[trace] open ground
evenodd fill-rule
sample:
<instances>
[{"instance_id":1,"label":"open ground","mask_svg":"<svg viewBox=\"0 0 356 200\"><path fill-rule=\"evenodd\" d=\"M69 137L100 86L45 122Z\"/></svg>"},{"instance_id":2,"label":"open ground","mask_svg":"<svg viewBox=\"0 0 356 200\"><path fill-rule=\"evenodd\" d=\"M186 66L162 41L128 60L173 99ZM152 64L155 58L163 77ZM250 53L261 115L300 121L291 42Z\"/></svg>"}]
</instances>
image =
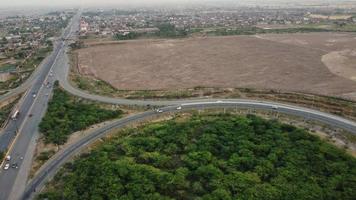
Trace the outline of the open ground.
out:
<instances>
[{"instance_id":1,"label":"open ground","mask_svg":"<svg viewBox=\"0 0 356 200\"><path fill-rule=\"evenodd\" d=\"M308 92L327 95L345 96L355 98L356 86L356 67L352 64L355 59L356 41L356 35L349 33L311 33L307 34L278 34L251 36L241 36L192 38L173 40L146 40L126 41L115 44L95 45L78 50L78 69L81 74L92 76L105 81L120 90L171 90L185 88L191 88L199 86L208 87L234 88L238 87L285 90L290 91Z\"/></svg>"}]
</instances>

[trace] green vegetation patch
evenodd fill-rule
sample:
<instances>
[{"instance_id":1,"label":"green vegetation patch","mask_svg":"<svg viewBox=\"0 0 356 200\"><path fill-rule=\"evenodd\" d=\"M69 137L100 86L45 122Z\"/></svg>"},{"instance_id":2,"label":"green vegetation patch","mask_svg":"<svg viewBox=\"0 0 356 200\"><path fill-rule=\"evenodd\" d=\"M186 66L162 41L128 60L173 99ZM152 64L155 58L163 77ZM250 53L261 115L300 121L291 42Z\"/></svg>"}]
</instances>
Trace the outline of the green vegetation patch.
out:
<instances>
[{"instance_id":1,"label":"green vegetation patch","mask_svg":"<svg viewBox=\"0 0 356 200\"><path fill-rule=\"evenodd\" d=\"M119 117L124 113L120 110L110 110L102 109L99 105L92 103L85 103L80 100L82 99L71 97L68 93L64 91L58 86L58 82L55 83L54 95L52 99L49 103L47 112L45 116L39 126L41 133L43 133L46 143L53 143L58 145L63 144L67 141L68 136L72 133L77 131L82 130L93 124L99 123L107 120Z\"/></svg>"},{"instance_id":2,"label":"green vegetation patch","mask_svg":"<svg viewBox=\"0 0 356 200\"><path fill-rule=\"evenodd\" d=\"M124 35L122 34L116 34L114 37L114 39L119 40L131 40L141 38L183 38L188 36L190 32L184 29L179 29L175 27L176 26L168 23L160 23L162 24L157 24L158 31L154 33L144 33L130 32Z\"/></svg>"},{"instance_id":3,"label":"green vegetation patch","mask_svg":"<svg viewBox=\"0 0 356 200\"><path fill-rule=\"evenodd\" d=\"M153 37L158 38L183 38L191 35L195 33L206 33L210 36L219 36L242 35L269 34L272 33L282 34L287 33L300 33L323 32L356 32L356 26L352 25L337 26L333 24L326 28L321 25L308 25L297 27L276 28L266 29L256 27L252 26L245 27L229 28L209 28L206 30L202 28L184 29L177 29L174 25L168 24L163 23L156 26L160 30L155 33L137 33L131 32L125 35L120 34L116 34L113 39L120 40L131 40L141 38L149 38Z\"/></svg>"},{"instance_id":4,"label":"green vegetation patch","mask_svg":"<svg viewBox=\"0 0 356 200\"><path fill-rule=\"evenodd\" d=\"M178 118L145 126L139 129L130 129L105 142L88 154L82 155L80 159L66 165L55 178L44 193L40 194L37 199L48 199L52 200L61 199L94 199L98 200L111 199L189 199L215 200L244 199L281 199L285 200L306 199L353 199L356 195L356 160L348 155L342 150L336 148L303 130L274 121L268 121L252 115L246 117L231 115L196 115L188 119Z\"/></svg>"},{"instance_id":5,"label":"green vegetation patch","mask_svg":"<svg viewBox=\"0 0 356 200\"><path fill-rule=\"evenodd\" d=\"M0 72L3 72L1 73L5 72L9 72L16 71L16 66L13 64L3 64L5 65L0 65Z\"/></svg>"},{"instance_id":6,"label":"green vegetation patch","mask_svg":"<svg viewBox=\"0 0 356 200\"><path fill-rule=\"evenodd\" d=\"M90 77L81 76L79 75L75 75L73 79L74 83L76 84L79 89L92 92L95 94L106 95L110 96L112 94L118 91L118 90L106 82L98 79L94 79Z\"/></svg>"},{"instance_id":7,"label":"green vegetation patch","mask_svg":"<svg viewBox=\"0 0 356 200\"><path fill-rule=\"evenodd\" d=\"M52 46L51 46L44 48L40 48L35 54L28 59L26 61L23 65L22 68L25 69L33 69L40 65L40 64L45 58L52 50Z\"/></svg>"},{"instance_id":8,"label":"green vegetation patch","mask_svg":"<svg viewBox=\"0 0 356 200\"><path fill-rule=\"evenodd\" d=\"M6 121L9 117L13 108L14 108L15 104L17 104L20 98L19 96L18 98L17 98L12 102L5 106L0 109L0 126L3 126Z\"/></svg>"},{"instance_id":9,"label":"green vegetation patch","mask_svg":"<svg viewBox=\"0 0 356 200\"><path fill-rule=\"evenodd\" d=\"M53 150L48 150L50 151L45 151L40 153L36 159L36 161L43 163L51 158L56 152Z\"/></svg>"}]
</instances>

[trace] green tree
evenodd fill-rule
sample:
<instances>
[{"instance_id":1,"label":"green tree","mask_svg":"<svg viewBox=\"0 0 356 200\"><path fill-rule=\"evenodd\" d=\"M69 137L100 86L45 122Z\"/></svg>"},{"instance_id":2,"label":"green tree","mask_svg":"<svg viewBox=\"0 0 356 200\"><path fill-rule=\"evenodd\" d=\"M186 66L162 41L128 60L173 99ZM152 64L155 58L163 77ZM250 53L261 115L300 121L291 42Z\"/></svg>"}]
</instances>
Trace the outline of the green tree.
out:
<instances>
[{"instance_id":1,"label":"green tree","mask_svg":"<svg viewBox=\"0 0 356 200\"><path fill-rule=\"evenodd\" d=\"M341 199L352 200L356 195L356 159L347 155L344 151L324 142L304 130L282 124L274 120L267 120L251 115L246 117L220 114L210 114L206 115L194 115L190 118L177 118L164 122L158 122L140 127L123 131L96 147L89 153L83 155L72 163L66 165L54 179L46 191L39 195L38 199L58 200L63 199L198 199L216 200L221 199L293 200L320 199ZM57 122L61 120L65 121L71 117L63 112ZM58 130L54 129L50 136L57 140L62 135L56 135ZM58 99L66 99L66 94L60 94ZM70 129L69 125L61 127Z\"/></svg>"}]
</instances>

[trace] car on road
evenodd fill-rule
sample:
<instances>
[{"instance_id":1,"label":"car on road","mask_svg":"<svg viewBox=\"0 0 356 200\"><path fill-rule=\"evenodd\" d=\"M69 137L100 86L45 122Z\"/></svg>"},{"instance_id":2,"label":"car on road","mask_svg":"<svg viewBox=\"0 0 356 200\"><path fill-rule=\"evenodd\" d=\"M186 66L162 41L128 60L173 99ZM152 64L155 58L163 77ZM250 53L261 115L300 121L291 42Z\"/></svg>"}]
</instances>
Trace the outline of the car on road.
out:
<instances>
[{"instance_id":1,"label":"car on road","mask_svg":"<svg viewBox=\"0 0 356 200\"><path fill-rule=\"evenodd\" d=\"M35 94L33 94L33 98L36 98L37 95Z\"/></svg>"},{"instance_id":2,"label":"car on road","mask_svg":"<svg viewBox=\"0 0 356 200\"><path fill-rule=\"evenodd\" d=\"M7 162L4 167L4 170L8 170L10 166L9 162L8 164Z\"/></svg>"},{"instance_id":3,"label":"car on road","mask_svg":"<svg viewBox=\"0 0 356 200\"><path fill-rule=\"evenodd\" d=\"M11 160L11 156L9 155L7 155L5 159L6 161L10 161Z\"/></svg>"},{"instance_id":4,"label":"car on road","mask_svg":"<svg viewBox=\"0 0 356 200\"><path fill-rule=\"evenodd\" d=\"M158 113L162 113L164 111L160 109L156 109L157 114Z\"/></svg>"},{"instance_id":5,"label":"car on road","mask_svg":"<svg viewBox=\"0 0 356 200\"><path fill-rule=\"evenodd\" d=\"M29 114L29 117L32 117L33 115L34 114Z\"/></svg>"},{"instance_id":6,"label":"car on road","mask_svg":"<svg viewBox=\"0 0 356 200\"><path fill-rule=\"evenodd\" d=\"M18 169L18 164L17 163L13 163L11 166L12 168L17 169Z\"/></svg>"},{"instance_id":7,"label":"car on road","mask_svg":"<svg viewBox=\"0 0 356 200\"><path fill-rule=\"evenodd\" d=\"M217 103L223 103L223 101L219 100L217 101L215 102Z\"/></svg>"},{"instance_id":8,"label":"car on road","mask_svg":"<svg viewBox=\"0 0 356 200\"><path fill-rule=\"evenodd\" d=\"M180 110L183 108L180 106L175 109Z\"/></svg>"},{"instance_id":9,"label":"car on road","mask_svg":"<svg viewBox=\"0 0 356 200\"><path fill-rule=\"evenodd\" d=\"M277 110L278 108L279 107L275 105L271 107L273 108L271 109Z\"/></svg>"}]
</instances>

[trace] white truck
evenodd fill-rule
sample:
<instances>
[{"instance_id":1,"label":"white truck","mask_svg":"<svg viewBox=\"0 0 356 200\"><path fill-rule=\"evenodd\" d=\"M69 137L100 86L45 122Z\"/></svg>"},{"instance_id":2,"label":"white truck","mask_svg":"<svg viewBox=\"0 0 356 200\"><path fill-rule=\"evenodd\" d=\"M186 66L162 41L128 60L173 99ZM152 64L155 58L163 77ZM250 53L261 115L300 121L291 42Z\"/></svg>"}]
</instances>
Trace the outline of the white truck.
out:
<instances>
[{"instance_id":1,"label":"white truck","mask_svg":"<svg viewBox=\"0 0 356 200\"><path fill-rule=\"evenodd\" d=\"M16 120L18 117L20 113L18 109L17 108L11 117L12 120Z\"/></svg>"}]
</instances>

